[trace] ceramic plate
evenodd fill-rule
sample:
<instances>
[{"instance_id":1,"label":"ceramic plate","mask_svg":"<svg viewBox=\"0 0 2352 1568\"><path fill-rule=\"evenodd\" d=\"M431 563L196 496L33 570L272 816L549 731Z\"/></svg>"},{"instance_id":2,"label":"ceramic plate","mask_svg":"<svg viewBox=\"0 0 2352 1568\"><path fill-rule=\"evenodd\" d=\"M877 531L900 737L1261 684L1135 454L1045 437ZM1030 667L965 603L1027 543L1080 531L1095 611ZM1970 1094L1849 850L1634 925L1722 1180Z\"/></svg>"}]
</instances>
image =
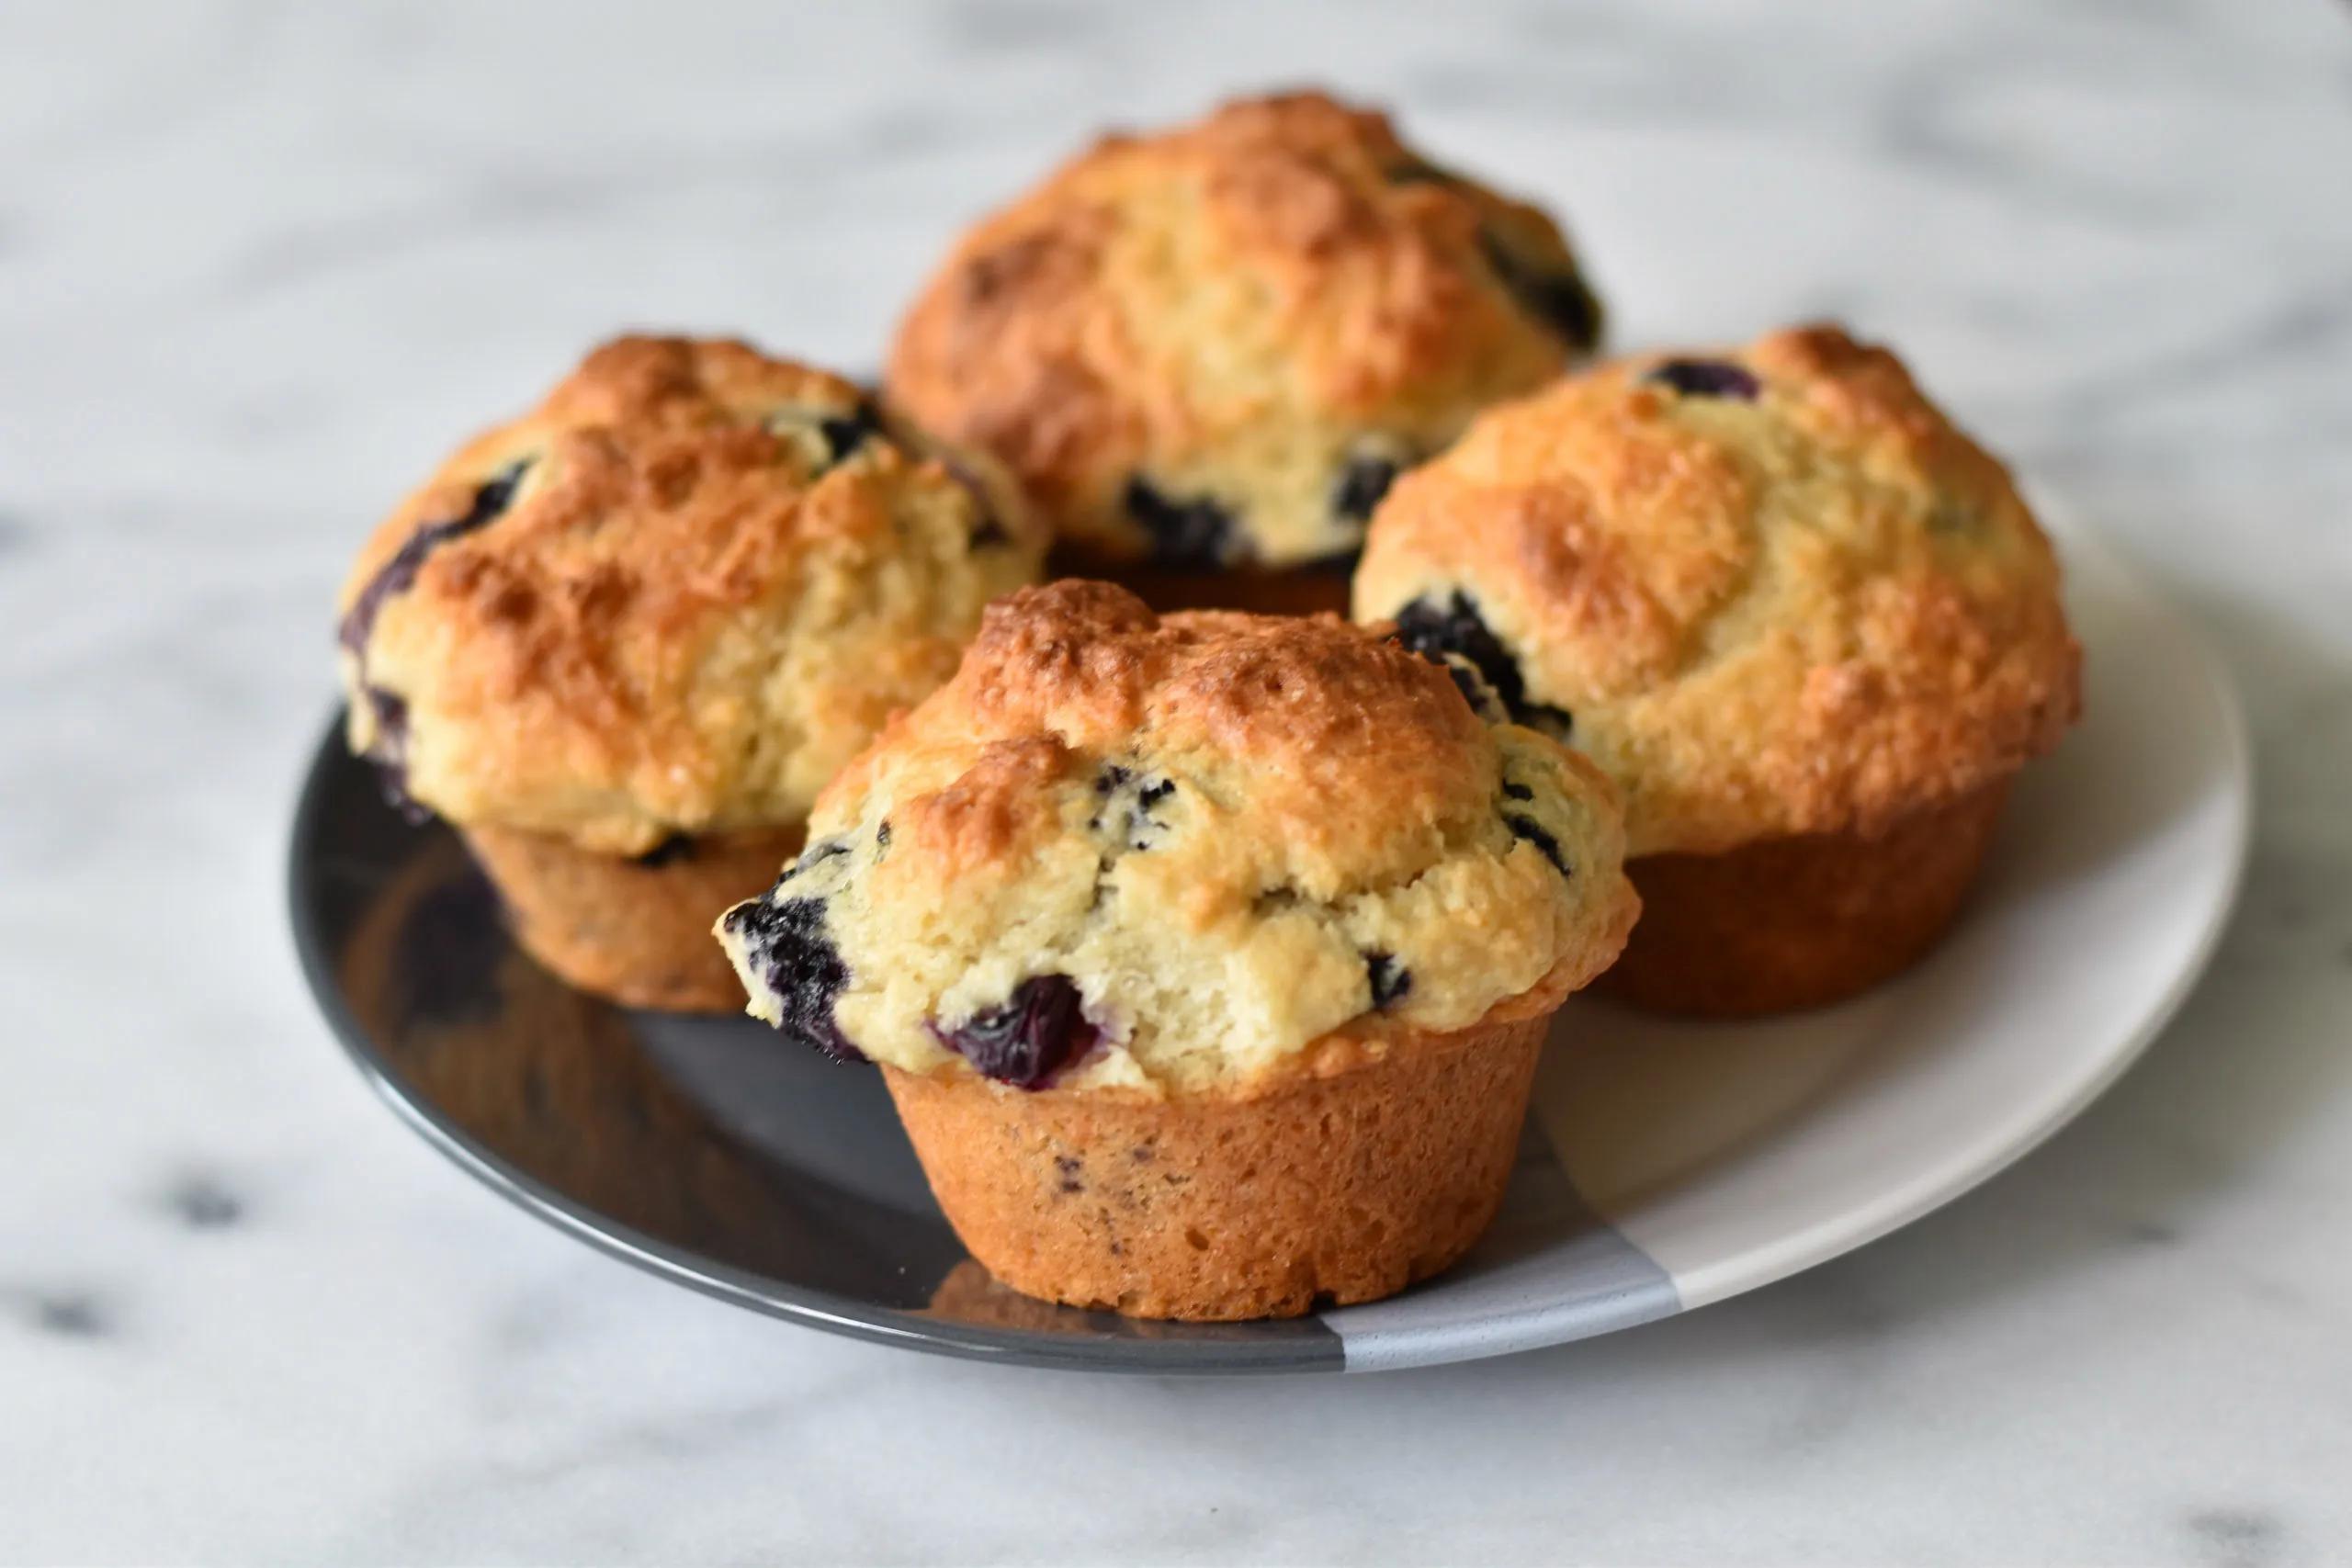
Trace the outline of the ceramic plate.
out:
<instances>
[{"instance_id":1,"label":"ceramic plate","mask_svg":"<svg viewBox=\"0 0 2352 1568\"><path fill-rule=\"evenodd\" d=\"M290 865L293 926L308 977L333 1028L376 1088L428 1142L532 1213L636 1265L740 1304L870 1340L1012 1363L1162 1372L1350 1371L1429 1364L1545 1346L1687 1311L1797 1272L1904 1224L1988 1178L2075 1114L2135 1056L2182 999L2222 926L2245 851L2250 788L2244 728L2224 677L2190 626L2079 530L2063 533L2071 609L2088 654L2085 722L2058 754L2023 775L1984 884L1949 942L1909 976L1847 1006L1758 1025L1665 1023L1581 999L1562 1013L1504 1214L1471 1258L1448 1274L1390 1301L1281 1322L1195 1327L1051 1307L1004 1290L966 1255L938 1213L873 1070L829 1065L751 1021L624 1011L566 988L512 947L492 897L446 828L409 826L380 803L371 773L323 737L297 813Z\"/></svg>"}]
</instances>

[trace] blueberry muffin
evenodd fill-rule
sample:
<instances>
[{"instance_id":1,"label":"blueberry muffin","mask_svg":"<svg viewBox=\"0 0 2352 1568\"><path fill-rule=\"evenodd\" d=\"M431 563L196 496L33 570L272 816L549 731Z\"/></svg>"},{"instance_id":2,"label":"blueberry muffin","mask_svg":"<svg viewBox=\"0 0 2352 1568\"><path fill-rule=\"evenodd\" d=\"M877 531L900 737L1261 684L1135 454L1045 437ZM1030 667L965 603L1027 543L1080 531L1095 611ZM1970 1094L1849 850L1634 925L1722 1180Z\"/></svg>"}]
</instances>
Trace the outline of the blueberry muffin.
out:
<instances>
[{"instance_id":1,"label":"blueberry muffin","mask_svg":"<svg viewBox=\"0 0 2352 1568\"><path fill-rule=\"evenodd\" d=\"M1267 610L1345 609L1346 577L1374 504L1400 468L1446 446L1481 406L1544 384L1597 340L1600 311L1557 227L1543 213L1432 164L1400 141L1384 116L1305 93L1229 103L1201 122L1155 135L1110 135L964 236L904 318L888 365L890 393L931 429L997 453L1030 489L1059 542L1058 570L1120 580L1161 608L1204 605Z\"/></svg>"},{"instance_id":2,"label":"blueberry muffin","mask_svg":"<svg viewBox=\"0 0 2352 1568\"><path fill-rule=\"evenodd\" d=\"M764 355L741 343L631 337L598 348L530 414L469 443L378 529L341 593L341 659L352 748L377 761L398 801L456 824L503 894L526 949L568 981L632 1005L732 1010L743 996L706 935L714 914L762 886L802 840L802 822L820 787L902 708L950 676L987 601L1035 578L1043 545L1012 483L989 460L939 449L836 376Z\"/></svg>"},{"instance_id":3,"label":"blueberry muffin","mask_svg":"<svg viewBox=\"0 0 2352 1568\"><path fill-rule=\"evenodd\" d=\"M1150 1316L1242 1319L1382 1296L1453 1262L1492 1218L1510 1167L1539 1043L1558 1003L1613 959L1634 916L1612 792L1588 763L1537 732L1481 717L1446 668L1336 618L1153 612L1114 585L1066 581L992 605L960 672L829 785L811 818L809 845L767 896L729 911L717 928L761 1016L815 1050L878 1062L942 1207L971 1251L1002 1280L1034 1295Z\"/></svg>"},{"instance_id":4,"label":"blueberry muffin","mask_svg":"<svg viewBox=\"0 0 2352 1568\"><path fill-rule=\"evenodd\" d=\"M2053 552L2003 468L1928 401L1896 357L1827 327L1776 332L1736 352L1632 357L1486 415L1445 457L1401 480L1379 510L1353 590L1356 616L1475 666L1521 722L1572 742L1613 778L1624 796L1632 874L1645 912L1609 986L1649 1006L1707 1014L1749 1014L1816 1004L1849 995L1909 964L1941 933L1975 874L2014 773L2055 745L2077 715L2080 652L2066 626Z\"/></svg>"}]
</instances>

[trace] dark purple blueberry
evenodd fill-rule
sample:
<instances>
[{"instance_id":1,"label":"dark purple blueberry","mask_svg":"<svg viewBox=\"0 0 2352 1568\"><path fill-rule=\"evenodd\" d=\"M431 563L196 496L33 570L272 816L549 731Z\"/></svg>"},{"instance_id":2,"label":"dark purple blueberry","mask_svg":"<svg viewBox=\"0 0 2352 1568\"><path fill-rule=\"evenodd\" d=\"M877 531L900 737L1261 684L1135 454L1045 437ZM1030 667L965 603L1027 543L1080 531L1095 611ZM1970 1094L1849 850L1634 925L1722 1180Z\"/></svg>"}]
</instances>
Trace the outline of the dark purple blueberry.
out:
<instances>
[{"instance_id":1,"label":"dark purple blueberry","mask_svg":"<svg viewBox=\"0 0 2352 1568\"><path fill-rule=\"evenodd\" d=\"M983 1076L1024 1089L1037 1089L1093 1045L1100 1032L1083 1015L1081 995L1073 982L1061 975L1045 975L1023 980L1004 1005L978 1013L952 1029L932 1022L933 1034Z\"/></svg>"},{"instance_id":2,"label":"dark purple blueberry","mask_svg":"<svg viewBox=\"0 0 2352 1568\"><path fill-rule=\"evenodd\" d=\"M1367 952L1364 955L1372 1004L1375 1010L1384 1010L1408 994L1412 986L1411 971L1396 963L1392 953L1376 950Z\"/></svg>"},{"instance_id":3,"label":"dark purple blueberry","mask_svg":"<svg viewBox=\"0 0 2352 1568\"><path fill-rule=\"evenodd\" d=\"M477 488L467 512L457 518L424 525L413 533L366 584L355 599L339 629L342 645L356 654L361 654L383 602L412 586L428 556L442 544L485 527L507 509L530 463L525 458Z\"/></svg>"},{"instance_id":4,"label":"dark purple blueberry","mask_svg":"<svg viewBox=\"0 0 2352 1568\"><path fill-rule=\"evenodd\" d=\"M971 532L968 542L970 548L978 549L1002 547L1012 542L1012 535L996 515L989 489L966 463L951 452L936 451L929 455L936 457L953 479L967 492L980 515Z\"/></svg>"},{"instance_id":5,"label":"dark purple blueberry","mask_svg":"<svg viewBox=\"0 0 2352 1568\"><path fill-rule=\"evenodd\" d=\"M340 642L359 663L363 690L377 719L378 736L368 755L378 770L387 801L413 824L426 820L431 814L409 795L406 787L407 705L400 696L365 683L366 646L375 620L387 599L412 587L429 555L442 544L486 526L507 509L531 461L525 458L478 487L464 515L420 526L362 587L337 629Z\"/></svg>"},{"instance_id":6,"label":"dark purple blueberry","mask_svg":"<svg viewBox=\"0 0 2352 1568\"><path fill-rule=\"evenodd\" d=\"M1644 382L1666 386L1680 395L1753 401L1760 395L1761 384L1757 377L1743 367L1724 361L1702 359L1671 359L1656 366L1643 376Z\"/></svg>"},{"instance_id":7,"label":"dark purple blueberry","mask_svg":"<svg viewBox=\"0 0 2352 1568\"><path fill-rule=\"evenodd\" d=\"M1513 720L1565 738L1573 721L1566 710L1528 701L1523 677L1514 658L1483 621L1476 603L1457 590L1447 605L1417 597L1396 614L1396 639L1416 654L1446 666L1460 686L1464 673L1444 660L1451 653L1467 660L1493 691ZM1464 687L1475 711L1480 702Z\"/></svg>"},{"instance_id":8,"label":"dark purple blueberry","mask_svg":"<svg viewBox=\"0 0 2352 1568\"><path fill-rule=\"evenodd\" d=\"M1401 465L1392 457L1361 454L1348 458L1331 491L1330 504L1333 514L1340 520L1359 524L1367 523L1400 471Z\"/></svg>"},{"instance_id":9,"label":"dark purple blueberry","mask_svg":"<svg viewBox=\"0 0 2352 1568\"><path fill-rule=\"evenodd\" d=\"M397 694L379 687L364 687L364 694L376 723L377 734L368 751L367 760L374 766L384 800L412 824L423 824L432 814L408 793L406 761L409 735L407 702Z\"/></svg>"},{"instance_id":10,"label":"dark purple blueberry","mask_svg":"<svg viewBox=\"0 0 2352 1568\"><path fill-rule=\"evenodd\" d=\"M1151 835L1168 827L1152 814L1158 807L1176 794L1177 784L1165 778L1136 784L1135 774L1125 767L1111 763L1099 772L1094 782L1095 792L1105 803L1089 820L1089 830L1101 831L1107 818L1119 820L1119 834L1127 848L1140 852L1153 848Z\"/></svg>"},{"instance_id":11,"label":"dark purple blueberry","mask_svg":"<svg viewBox=\"0 0 2352 1568\"><path fill-rule=\"evenodd\" d=\"M1231 513L1222 503L1204 496L1181 500L1169 497L1139 475L1130 478L1122 499L1127 513L1152 539L1154 558L1160 566L1210 568L1231 565L1248 556L1247 541L1241 538Z\"/></svg>"},{"instance_id":12,"label":"dark purple blueberry","mask_svg":"<svg viewBox=\"0 0 2352 1568\"><path fill-rule=\"evenodd\" d=\"M695 840L692 836L682 832L672 832L650 849L634 858L634 864L646 869L656 869L692 858L695 852Z\"/></svg>"},{"instance_id":13,"label":"dark purple blueberry","mask_svg":"<svg viewBox=\"0 0 2352 1568\"><path fill-rule=\"evenodd\" d=\"M852 415L823 418L819 423L819 430L827 446L829 463L839 464L856 453L871 438L888 434L878 410L872 402L861 402Z\"/></svg>"},{"instance_id":14,"label":"dark purple blueberry","mask_svg":"<svg viewBox=\"0 0 2352 1568\"><path fill-rule=\"evenodd\" d=\"M1565 878L1572 874L1563 851L1556 839L1531 816L1511 814L1505 817L1505 824L1515 836L1534 845Z\"/></svg>"},{"instance_id":15,"label":"dark purple blueberry","mask_svg":"<svg viewBox=\"0 0 2352 1568\"><path fill-rule=\"evenodd\" d=\"M1489 266L1523 310L1577 351L1589 350L1599 342L1602 322L1600 304L1576 270L1555 271L1524 258L1489 233L1482 235L1482 250Z\"/></svg>"},{"instance_id":16,"label":"dark purple blueberry","mask_svg":"<svg viewBox=\"0 0 2352 1568\"><path fill-rule=\"evenodd\" d=\"M864 1055L841 1033L834 1018L834 1004L849 979L849 970L824 929L825 904L815 898L776 899L770 897L740 904L724 917L724 929L740 939L755 975L781 1001L777 1027L783 1034L841 1062L862 1061Z\"/></svg>"},{"instance_id":17,"label":"dark purple blueberry","mask_svg":"<svg viewBox=\"0 0 2352 1568\"><path fill-rule=\"evenodd\" d=\"M1484 723L1494 724L1510 722L1512 717L1493 688L1463 655L1441 655L1435 660L1446 672L1473 711Z\"/></svg>"}]
</instances>

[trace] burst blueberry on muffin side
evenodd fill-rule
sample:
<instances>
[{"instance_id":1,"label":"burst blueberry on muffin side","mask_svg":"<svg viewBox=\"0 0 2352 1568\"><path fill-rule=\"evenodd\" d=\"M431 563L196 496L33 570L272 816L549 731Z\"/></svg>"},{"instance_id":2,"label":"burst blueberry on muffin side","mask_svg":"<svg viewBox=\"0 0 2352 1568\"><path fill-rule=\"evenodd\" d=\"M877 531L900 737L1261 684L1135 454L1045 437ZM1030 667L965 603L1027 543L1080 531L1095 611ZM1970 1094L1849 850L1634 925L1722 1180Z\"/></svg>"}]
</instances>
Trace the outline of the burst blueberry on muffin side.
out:
<instances>
[{"instance_id":1,"label":"burst blueberry on muffin side","mask_svg":"<svg viewBox=\"0 0 2352 1568\"><path fill-rule=\"evenodd\" d=\"M1199 121L1154 133L1109 136L965 234L903 320L889 359L890 394L930 428L997 453L1036 496L1059 543L1087 560L1189 571L1345 568L1384 490L1409 459L1442 449L1480 408L1541 386L1597 341L1600 310L1556 224L1538 209L1430 164L1404 144L1385 117L1310 92L1230 102Z\"/></svg>"},{"instance_id":2,"label":"burst blueberry on muffin side","mask_svg":"<svg viewBox=\"0 0 2352 1568\"><path fill-rule=\"evenodd\" d=\"M1184 1093L1274 1070L1335 1030L1458 1027L1623 935L1614 805L1588 765L1540 733L1480 718L1439 663L1333 621L1152 615L1129 595L1102 584L1064 581L996 604L959 673L829 787L811 821L821 840L768 895L729 912L716 929L751 991L752 1011L836 1056L847 1049L907 1072L966 1069L1018 1089L1112 1088Z\"/></svg>"},{"instance_id":3,"label":"burst blueberry on muffin side","mask_svg":"<svg viewBox=\"0 0 2352 1568\"><path fill-rule=\"evenodd\" d=\"M1458 589L1445 602L1421 596L1396 611L1396 637L1407 649L1447 665L1462 684L1460 671L1464 665L1484 683L1487 693L1464 692L1476 706L1482 705L1489 694L1511 719L1566 741L1573 728L1572 716L1559 707L1531 701L1516 658L1481 619L1476 604Z\"/></svg>"},{"instance_id":4,"label":"burst blueberry on muffin side","mask_svg":"<svg viewBox=\"0 0 2352 1568\"><path fill-rule=\"evenodd\" d=\"M434 549L492 525L509 509L532 463L526 457L473 486L471 502L457 516L421 525L368 580L353 598L338 626L338 643L353 666L359 696L371 718L375 737L361 751L376 768L387 801L413 823L427 820L431 813L408 794L405 759L408 728L408 705L402 698L368 682L366 662L368 641L385 601L411 588Z\"/></svg>"}]
</instances>

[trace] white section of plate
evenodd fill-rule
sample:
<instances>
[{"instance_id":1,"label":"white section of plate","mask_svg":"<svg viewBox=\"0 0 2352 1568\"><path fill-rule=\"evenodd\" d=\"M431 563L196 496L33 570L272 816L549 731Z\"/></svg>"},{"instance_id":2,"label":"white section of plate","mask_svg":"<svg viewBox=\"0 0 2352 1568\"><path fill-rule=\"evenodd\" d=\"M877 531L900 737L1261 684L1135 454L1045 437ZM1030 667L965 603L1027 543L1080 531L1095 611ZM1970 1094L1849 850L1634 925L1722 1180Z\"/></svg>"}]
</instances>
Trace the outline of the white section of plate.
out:
<instances>
[{"instance_id":1,"label":"white section of plate","mask_svg":"<svg viewBox=\"0 0 2352 1568\"><path fill-rule=\"evenodd\" d=\"M2147 589L2097 539L2076 526L2058 533L2069 576L2069 614L2086 651L2084 721L2057 752L2022 774L1984 881L1952 935L1919 969L1851 1004L1764 1024L1668 1022L1589 1002L1565 1014L1538 1088L1538 1118L1585 1201L1671 1276L1688 1309L1802 1270L1907 1223L1999 1171L2075 1115L2138 1055L2183 1001L2227 921L2246 853L2253 784L2245 725L2228 679L2188 621Z\"/></svg>"},{"instance_id":2,"label":"white section of plate","mask_svg":"<svg viewBox=\"0 0 2352 1568\"><path fill-rule=\"evenodd\" d=\"M1535 1118L1592 1220L1547 1241L1511 1247L1506 1273L1474 1257L1460 1273L1388 1303L1326 1314L1355 1370L1428 1364L1524 1349L1608 1331L1674 1308L1600 1291L1593 1258L1625 1263L1621 1241L1662 1269L1684 1311L1793 1275L1904 1225L1997 1173L2076 1115L2146 1047L2186 997L2226 924L2247 852L2252 793L2250 752L2234 691L2191 622L2153 592L2096 537L2045 505L2067 568L2070 616L2086 650L2085 719L2057 752L2022 775L1984 878L1951 936L1917 970L1850 1004L1764 1023L1703 1024L1645 1017L1598 1001L1575 1000L1562 1014L1537 1085Z\"/></svg>"}]
</instances>

